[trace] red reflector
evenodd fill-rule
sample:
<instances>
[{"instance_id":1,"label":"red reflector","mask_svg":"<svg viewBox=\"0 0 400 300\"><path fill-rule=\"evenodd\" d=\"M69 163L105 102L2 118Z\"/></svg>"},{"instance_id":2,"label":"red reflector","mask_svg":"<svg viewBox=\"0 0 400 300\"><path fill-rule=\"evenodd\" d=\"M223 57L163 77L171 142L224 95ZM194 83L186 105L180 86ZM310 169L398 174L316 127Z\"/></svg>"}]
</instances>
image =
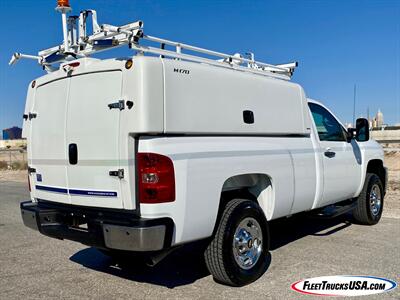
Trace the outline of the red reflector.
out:
<instances>
[{"instance_id":1,"label":"red reflector","mask_svg":"<svg viewBox=\"0 0 400 300\"><path fill-rule=\"evenodd\" d=\"M74 67L74 68L79 66L80 64L80 62L74 62L67 65L73 67Z\"/></svg>"},{"instance_id":2,"label":"red reflector","mask_svg":"<svg viewBox=\"0 0 400 300\"><path fill-rule=\"evenodd\" d=\"M138 180L139 196L140 203L154 203L173 202L175 199L175 179L173 162L169 157L153 153L138 153L137 156Z\"/></svg>"}]
</instances>

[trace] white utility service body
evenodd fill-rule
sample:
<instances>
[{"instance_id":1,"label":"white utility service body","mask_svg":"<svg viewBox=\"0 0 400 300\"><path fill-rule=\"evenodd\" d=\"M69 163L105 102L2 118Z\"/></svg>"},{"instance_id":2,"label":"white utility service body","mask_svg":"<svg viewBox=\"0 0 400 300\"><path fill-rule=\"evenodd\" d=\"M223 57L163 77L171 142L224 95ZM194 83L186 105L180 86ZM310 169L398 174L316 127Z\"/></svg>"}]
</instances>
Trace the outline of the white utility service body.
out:
<instances>
[{"instance_id":1,"label":"white utility service body","mask_svg":"<svg viewBox=\"0 0 400 300\"><path fill-rule=\"evenodd\" d=\"M29 88L25 114L37 114L36 118L24 121L23 134L28 140L28 164L37 171L30 176L33 200L39 199L75 205L140 211L140 216L147 218L169 217L174 223L173 245L210 237L215 227L221 193L230 189L251 188L268 220L318 208L357 196L362 188L369 160L383 160L382 148L374 141L359 143L355 140L338 142L319 141L304 91L299 85L282 80L187 62L151 57L135 56L132 69L125 70L125 60L112 59L108 60L82 59L69 77L63 68L36 80L34 88ZM158 153L170 157L174 165L176 189L175 202L160 204L139 204L136 199L135 152ZM78 145L79 161L77 165L68 165L68 146L71 142ZM131 109L109 109L108 103L131 100L134 104ZM254 110L254 124L246 124L243 120L243 110ZM109 176L109 170L124 169L124 179ZM332 159L323 155L328 148L337 153ZM173 70L189 70L188 75Z\"/></svg>"},{"instance_id":2,"label":"white utility service body","mask_svg":"<svg viewBox=\"0 0 400 300\"><path fill-rule=\"evenodd\" d=\"M333 207L337 214L352 211L356 221L369 225L376 224L381 217L387 177L382 148L369 137L368 120L358 118L356 128L346 129L334 115L320 103L307 98L301 86L289 81L297 63L272 65L256 61L251 53L247 59L237 54L231 55L145 35L141 21L117 27L105 24L98 26L96 11L82 11L79 17L65 17L70 8L67 0L61 0L57 9L63 16L64 44L40 51L37 56L15 53L9 64L15 64L21 58L34 58L48 73L29 84L24 116L23 134L28 144L28 168L31 200L21 203L21 213L25 225L50 237L73 240L95 247L108 254L120 256L122 250L149 255L157 261L178 245L204 239L208 244L204 256L208 269L217 281L238 287L260 278L268 266L269 221L301 212ZM89 55L126 44L137 53L130 57L99 60ZM86 34L86 20L92 14L93 35ZM141 44L142 40L160 44L160 48ZM181 53L184 49L201 55ZM175 49L167 51L166 45ZM76 27L79 18L79 33Z\"/></svg>"}]
</instances>

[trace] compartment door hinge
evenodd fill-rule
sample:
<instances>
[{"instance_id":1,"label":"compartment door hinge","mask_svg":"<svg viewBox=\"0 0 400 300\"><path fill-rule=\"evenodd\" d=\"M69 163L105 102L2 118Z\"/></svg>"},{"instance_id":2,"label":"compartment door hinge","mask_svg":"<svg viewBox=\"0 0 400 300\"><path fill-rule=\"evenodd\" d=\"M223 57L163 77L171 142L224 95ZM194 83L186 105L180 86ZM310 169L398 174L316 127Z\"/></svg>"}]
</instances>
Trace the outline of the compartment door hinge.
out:
<instances>
[{"instance_id":1,"label":"compartment door hinge","mask_svg":"<svg viewBox=\"0 0 400 300\"><path fill-rule=\"evenodd\" d=\"M115 171L109 171L109 175L112 176L118 177L120 179L124 178L124 169L119 169Z\"/></svg>"},{"instance_id":2,"label":"compartment door hinge","mask_svg":"<svg viewBox=\"0 0 400 300\"><path fill-rule=\"evenodd\" d=\"M121 110L125 109L125 102L124 100L120 100L117 102L108 104L108 106L110 110L113 109L117 109Z\"/></svg>"},{"instance_id":3,"label":"compartment door hinge","mask_svg":"<svg viewBox=\"0 0 400 300\"><path fill-rule=\"evenodd\" d=\"M30 112L28 115L29 120L31 120L37 117L37 113Z\"/></svg>"},{"instance_id":4,"label":"compartment door hinge","mask_svg":"<svg viewBox=\"0 0 400 300\"><path fill-rule=\"evenodd\" d=\"M32 167L28 167L28 173L29 175L33 173L36 173L36 169Z\"/></svg>"}]
</instances>

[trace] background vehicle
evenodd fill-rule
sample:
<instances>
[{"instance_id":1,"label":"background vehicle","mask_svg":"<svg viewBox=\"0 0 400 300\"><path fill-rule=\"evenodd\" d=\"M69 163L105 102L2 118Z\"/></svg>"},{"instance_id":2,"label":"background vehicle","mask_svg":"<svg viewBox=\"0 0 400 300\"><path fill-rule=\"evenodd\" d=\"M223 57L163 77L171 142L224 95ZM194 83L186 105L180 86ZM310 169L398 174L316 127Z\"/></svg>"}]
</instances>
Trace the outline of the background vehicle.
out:
<instances>
[{"instance_id":1,"label":"background vehicle","mask_svg":"<svg viewBox=\"0 0 400 300\"><path fill-rule=\"evenodd\" d=\"M23 133L28 142L29 181L31 188L31 201L21 203L21 211L25 225L51 237L73 240L102 249L111 255L129 251L159 258L177 246L201 239L211 239L204 256L209 270L216 280L229 285L240 286L256 280L266 270L269 242L268 221L300 212L321 208L334 204L342 211L353 210L357 222L373 225L381 218L386 182L386 173L383 163L383 151L376 142L369 140L368 123L363 119L357 120L357 128L348 132L332 113L320 103L307 99L301 86L288 81L297 64L270 65L236 55L229 55L144 35L141 21L118 27L105 24L99 27L93 18L93 36L81 30L78 38L72 38L73 26L66 32L64 45L39 52L38 61L50 73L33 81L29 87L25 111ZM127 43L139 53L134 57L102 60L86 57L74 59L70 56L84 56ZM181 53L184 49L221 57L222 61ZM142 38L161 44L161 49L140 45ZM85 24L86 19L93 11L81 12L81 23ZM175 51L165 50L165 44L175 47ZM14 54L13 62L24 55ZM144 52L161 56L143 56Z\"/></svg>"}]
</instances>

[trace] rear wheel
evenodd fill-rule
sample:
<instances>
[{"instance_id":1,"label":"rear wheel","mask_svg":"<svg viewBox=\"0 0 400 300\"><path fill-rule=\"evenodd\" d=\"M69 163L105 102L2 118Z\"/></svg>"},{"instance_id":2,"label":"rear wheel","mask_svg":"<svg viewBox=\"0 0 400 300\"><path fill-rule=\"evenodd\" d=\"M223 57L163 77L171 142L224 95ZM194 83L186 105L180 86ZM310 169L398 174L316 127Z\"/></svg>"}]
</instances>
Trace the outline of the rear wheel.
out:
<instances>
[{"instance_id":1,"label":"rear wheel","mask_svg":"<svg viewBox=\"0 0 400 300\"><path fill-rule=\"evenodd\" d=\"M367 173L363 189L360 194L357 200L357 205L353 212L353 216L355 220L361 224L369 225L373 225L379 222L382 214L384 201L384 197L383 186L381 181L379 177L375 174Z\"/></svg>"},{"instance_id":2,"label":"rear wheel","mask_svg":"<svg viewBox=\"0 0 400 300\"><path fill-rule=\"evenodd\" d=\"M225 284L233 286L242 286L254 281L264 274L268 266L269 256L268 252L269 246L269 240L268 225L263 212L257 203L248 200L236 199L229 202L224 209L221 219L214 237L205 252L205 260L208 269L216 281Z\"/></svg>"}]
</instances>

